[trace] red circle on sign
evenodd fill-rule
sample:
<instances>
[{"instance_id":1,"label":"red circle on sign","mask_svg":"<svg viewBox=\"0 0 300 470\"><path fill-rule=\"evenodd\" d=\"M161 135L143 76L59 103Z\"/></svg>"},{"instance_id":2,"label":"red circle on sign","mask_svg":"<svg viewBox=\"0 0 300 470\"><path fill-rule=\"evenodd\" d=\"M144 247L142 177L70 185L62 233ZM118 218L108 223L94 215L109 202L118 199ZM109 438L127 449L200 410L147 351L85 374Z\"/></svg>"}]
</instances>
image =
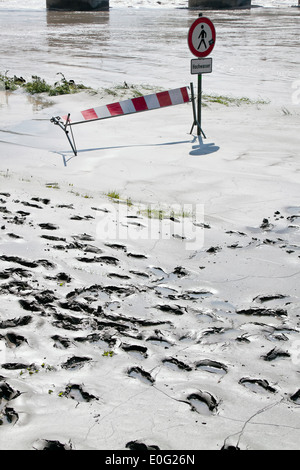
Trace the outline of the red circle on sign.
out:
<instances>
[{"instance_id":1,"label":"red circle on sign","mask_svg":"<svg viewBox=\"0 0 300 470\"><path fill-rule=\"evenodd\" d=\"M200 57L205 57L209 55L212 51L214 47L216 39L216 33L215 28L212 22L208 18L204 17L200 17L193 23L189 31L188 36L188 43L190 50L195 56ZM207 24L211 31L212 37L210 41L210 45L205 51L201 52L195 48L194 44L193 43L193 34L196 27L202 23L203 23Z\"/></svg>"}]
</instances>

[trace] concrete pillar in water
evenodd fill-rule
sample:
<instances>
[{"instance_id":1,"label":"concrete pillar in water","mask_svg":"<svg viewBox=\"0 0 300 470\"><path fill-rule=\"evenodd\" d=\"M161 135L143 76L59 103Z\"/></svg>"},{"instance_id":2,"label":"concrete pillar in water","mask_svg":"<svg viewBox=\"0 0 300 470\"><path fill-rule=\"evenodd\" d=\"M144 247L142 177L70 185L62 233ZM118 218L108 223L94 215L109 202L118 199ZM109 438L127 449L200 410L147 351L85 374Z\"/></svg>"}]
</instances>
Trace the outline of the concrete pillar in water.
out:
<instances>
[{"instance_id":1,"label":"concrete pillar in water","mask_svg":"<svg viewBox=\"0 0 300 470\"><path fill-rule=\"evenodd\" d=\"M109 0L46 0L46 5L47 9L52 10L78 11L94 11L109 10Z\"/></svg>"},{"instance_id":2,"label":"concrete pillar in water","mask_svg":"<svg viewBox=\"0 0 300 470\"><path fill-rule=\"evenodd\" d=\"M251 0L188 0L188 4L189 8L217 10L222 9L232 9L251 8Z\"/></svg>"}]
</instances>

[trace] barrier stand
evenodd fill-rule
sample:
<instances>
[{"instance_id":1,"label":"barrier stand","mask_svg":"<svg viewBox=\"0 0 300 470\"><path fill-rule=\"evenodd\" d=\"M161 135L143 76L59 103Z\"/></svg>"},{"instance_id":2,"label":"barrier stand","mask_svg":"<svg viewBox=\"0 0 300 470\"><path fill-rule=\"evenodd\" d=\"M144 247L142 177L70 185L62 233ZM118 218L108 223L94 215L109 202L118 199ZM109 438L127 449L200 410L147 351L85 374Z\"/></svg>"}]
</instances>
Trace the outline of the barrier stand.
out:
<instances>
[{"instance_id":1,"label":"barrier stand","mask_svg":"<svg viewBox=\"0 0 300 470\"><path fill-rule=\"evenodd\" d=\"M78 152L76 146L72 126L83 123L136 113L144 111L157 109L174 105L186 103L191 101L188 91L188 86L180 88L156 93L149 95L129 99L119 102L82 111L75 116L75 120L70 118L70 112L67 116L59 117L61 116L52 117L50 121L61 128L64 132L76 157ZM198 123L195 110L195 99L192 84L191 84L194 121L193 126Z\"/></svg>"},{"instance_id":2,"label":"barrier stand","mask_svg":"<svg viewBox=\"0 0 300 470\"><path fill-rule=\"evenodd\" d=\"M56 125L57 125L64 131L67 138L70 144L72 149L75 156L77 156L77 150L74 137L70 119L70 114L68 114L65 124L65 126L61 121L61 120L60 116L54 117L52 117L50 121ZM70 126L71 133L71 137L70 139L69 132L67 129L68 125Z\"/></svg>"}]
</instances>

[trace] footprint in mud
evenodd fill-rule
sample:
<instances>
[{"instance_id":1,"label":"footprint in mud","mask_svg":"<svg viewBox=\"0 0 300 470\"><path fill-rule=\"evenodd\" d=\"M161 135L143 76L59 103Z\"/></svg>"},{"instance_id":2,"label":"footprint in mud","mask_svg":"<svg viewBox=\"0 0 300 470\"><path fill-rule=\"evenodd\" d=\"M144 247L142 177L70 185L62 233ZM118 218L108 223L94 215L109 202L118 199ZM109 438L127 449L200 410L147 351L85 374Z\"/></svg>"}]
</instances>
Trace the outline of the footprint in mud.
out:
<instances>
[{"instance_id":1,"label":"footprint in mud","mask_svg":"<svg viewBox=\"0 0 300 470\"><path fill-rule=\"evenodd\" d=\"M267 380L263 379L254 379L248 378L244 377L246 378L241 378L238 383L244 386L250 390L255 393L259 393L266 392L275 393L278 391L273 387L271 386Z\"/></svg>"},{"instance_id":2,"label":"footprint in mud","mask_svg":"<svg viewBox=\"0 0 300 470\"><path fill-rule=\"evenodd\" d=\"M191 289L184 292L184 293L178 296L179 299L195 301L198 300L208 297L212 296L215 294L211 291L206 289L198 289L200 290L195 289Z\"/></svg>"},{"instance_id":3,"label":"footprint in mud","mask_svg":"<svg viewBox=\"0 0 300 470\"><path fill-rule=\"evenodd\" d=\"M14 390L9 384L4 381L3 381L1 382L0 383L0 403L2 406L2 403L8 402L20 396L21 392L17 391L19 390Z\"/></svg>"},{"instance_id":4,"label":"footprint in mud","mask_svg":"<svg viewBox=\"0 0 300 470\"><path fill-rule=\"evenodd\" d=\"M71 384L73 385L68 385L62 395L68 398L74 399L75 401L80 402L89 402L93 400L98 400L99 398L83 390L82 386L77 384Z\"/></svg>"},{"instance_id":5,"label":"footprint in mud","mask_svg":"<svg viewBox=\"0 0 300 470\"><path fill-rule=\"evenodd\" d=\"M206 250L206 252L211 254L215 254L220 251L221 251L222 248L218 246L214 246L210 247L210 248Z\"/></svg>"},{"instance_id":6,"label":"footprint in mud","mask_svg":"<svg viewBox=\"0 0 300 470\"><path fill-rule=\"evenodd\" d=\"M144 278L148 278L150 277L148 273L134 270L130 270L129 272L130 274L134 274L136 276Z\"/></svg>"},{"instance_id":7,"label":"footprint in mud","mask_svg":"<svg viewBox=\"0 0 300 470\"><path fill-rule=\"evenodd\" d=\"M39 304L46 305L52 304L54 302L58 299L53 291L49 289L45 290L43 290L36 294L34 296L36 300Z\"/></svg>"},{"instance_id":8,"label":"footprint in mud","mask_svg":"<svg viewBox=\"0 0 300 470\"><path fill-rule=\"evenodd\" d=\"M55 276L54 277L48 276L45 277L46 280L50 280L55 281L61 285L65 283L69 283L72 281L72 277L66 273L62 272L60 273L59 273Z\"/></svg>"},{"instance_id":9,"label":"footprint in mud","mask_svg":"<svg viewBox=\"0 0 300 470\"><path fill-rule=\"evenodd\" d=\"M88 234L84 233L83 234L75 235L71 237L75 240L84 241L95 241L95 238L92 236Z\"/></svg>"},{"instance_id":10,"label":"footprint in mud","mask_svg":"<svg viewBox=\"0 0 300 470\"><path fill-rule=\"evenodd\" d=\"M178 291L175 289L168 286L163 285L159 285L159 286L154 287L155 292L158 297L162 297L171 298L169 299L177 298L178 294Z\"/></svg>"},{"instance_id":11,"label":"footprint in mud","mask_svg":"<svg viewBox=\"0 0 300 470\"><path fill-rule=\"evenodd\" d=\"M290 396L290 398L295 404L300 405L300 389L298 389L294 394Z\"/></svg>"},{"instance_id":12,"label":"footprint in mud","mask_svg":"<svg viewBox=\"0 0 300 470\"><path fill-rule=\"evenodd\" d=\"M75 316L67 315L65 315L61 313L54 313L54 316L55 320L53 321L53 325L58 328L59 328L76 331L74 330L81 330L85 321L84 318L79 318Z\"/></svg>"},{"instance_id":13,"label":"footprint in mud","mask_svg":"<svg viewBox=\"0 0 300 470\"><path fill-rule=\"evenodd\" d=\"M28 283L24 281L14 281L12 280L6 284L2 284L0 288L0 293L3 294L8 294L8 293L12 294L16 296L27 296L31 293L33 289L31 285Z\"/></svg>"},{"instance_id":14,"label":"footprint in mud","mask_svg":"<svg viewBox=\"0 0 300 470\"><path fill-rule=\"evenodd\" d=\"M25 369L25 370L29 368L34 367L34 364L30 365L31 364L17 363L3 363L5 364L1 364L1 366L3 369L10 370L20 370Z\"/></svg>"},{"instance_id":15,"label":"footprint in mud","mask_svg":"<svg viewBox=\"0 0 300 470\"><path fill-rule=\"evenodd\" d=\"M40 206L40 205L32 203L30 203L26 201L21 201L21 204L27 207L31 207L39 209L43 209L44 208Z\"/></svg>"},{"instance_id":16,"label":"footprint in mud","mask_svg":"<svg viewBox=\"0 0 300 470\"><path fill-rule=\"evenodd\" d=\"M5 206L1 206L0 208L0 212L4 214L11 214L11 213Z\"/></svg>"},{"instance_id":17,"label":"footprint in mud","mask_svg":"<svg viewBox=\"0 0 300 470\"><path fill-rule=\"evenodd\" d=\"M44 204L45 205L49 205L51 201L49 200L51 199L45 198L33 197L30 199L36 202L40 202Z\"/></svg>"},{"instance_id":18,"label":"footprint in mud","mask_svg":"<svg viewBox=\"0 0 300 470\"><path fill-rule=\"evenodd\" d=\"M4 274L5 277L7 275L8 277L13 276L17 276L21 278L25 277L26 278L32 277L32 273L28 270L21 268L9 268L4 271L4 272L0 274Z\"/></svg>"},{"instance_id":19,"label":"footprint in mud","mask_svg":"<svg viewBox=\"0 0 300 470\"><path fill-rule=\"evenodd\" d=\"M261 308L257 307L249 307L251 308L238 310L235 312L239 315L247 315L247 316L251 315L258 316L263 316L280 317L287 316L287 310L285 309L280 308L274 309Z\"/></svg>"},{"instance_id":20,"label":"footprint in mud","mask_svg":"<svg viewBox=\"0 0 300 470\"><path fill-rule=\"evenodd\" d=\"M28 325L32 320L32 317L30 316L25 316L18 318L14 318L1 321L0 322L0 329L12 328L15 327Z\"/></svg>"},{"instance_id":21,"label":"footprint in mud","mask_svg":"<svg viewBox=\"0 0 300 470\"><path fill-rule=\"evenodd\" d=\"M123 274L121 274L113 272L106 275L110 278L115 278L123 280L130 280L131 278L130 276Z\"/></svg>"},{"instance_id":22,"label":"footprint in mud","mask_svg":"<svg viewBox=\"0 0 300 470\"><path fill-rule=\"evenodd\" d=\"M149 451L153 450L156 451L161 449L158 446L154 445L149 445L145 444L142 442L135 440L136 441L131 441L127 443L125 447L130 450L133 451Z\"/></svg>"},{"instance_id":23,"label":"footprint in mud","mask_svg":"<svg viewBox=\"0 0 300 470\"><path fill-rule=\"evenodd\" d=\"M197 370L202 370L210 373L214 373L220 375L224 375L226 374L228 370L227 366L219 362L213 360L205 359L207 360L202 360L198 362L197 362L195 366Z\"/></svg>"},{"instance_id":24,"label":"footprint in mud","mask_svg":"<svg viewBox=\"0 0 300 470\"><path fill-rule=\"evenodd\" d=\"M158 267L150 266L148 269L152 275L156 276L158 278L155 280L160 281L168 278L168 275L162 268Z\"/></svg>"},{"instance_id":25,"label":"footprint in mud","mask_svg":"<svg viewBox=\"0 0 300 470\"><path fill-rule=\"evenodd\" d=\"M32 261L27 260L16 256L12 256L2 255L1 257L0 255L0 260L7 262L15 263L29 268L35 268L39 266L38 262Z\"/></svg>"},{"instance_id":26,"label":"footprint in mud","mask_svg":"<svg viewBox=\"0 0 300 470\"><path fill-rule=\"evenodd\" d=\"M269 302L275 300L279 300L286 299L287 297L286 295L280 294L275 294L273 295L259 295L254 298L253 297L253 301L261 303Z\"/></svg>"},{"instance_id":27,"label":"footprint in mud","mask_svg":"<svg viewBox=\"0 0 300 470\"><path fill-rule=\"evenodd\" d=\"M69 300L66 302L59 301L59 306L65 310L71 310L77 312L81 312L89 314L95 314L97 313L97 309L93 307L90 307L87 303L74 300Z\"/></svg>"},{"instance_id":28,"label":"footprint in mud","mask_svg":"<svg viewBox=\"0 0 300 470\"><path fill-rule=\"evenodd\" d=\"M18 301L20 302L19 303L24 310L34 312L38 312L42 311L42 309L38 302L25 300L26 299L22 299Z\"/></svg>"},{"instance_id":29,"label":"footprint in mud","mask_svg":"<svg viewBox=\"0 0 300 470\"><path fill-rule=\"evenodd\" d=\"M38 224L41 229L44 230L58 230L59 228L59 227L51 223L40 223L42 224Z\"/></svg>"},{"instance_id":30,"label":"footprint in mud","mask_svg":"<svg viewBox=\"0 0 300 470\"><path fill-rule=\"evenodd\" d=\"M86 336L75 337L74 340L75 342L84 343L88 343L93 344L100 348L105 350L109 348L110 349L112 349L115 345L117 341L117 339L109 334L105 334L101 335L96 333L93 333Z\"/></svg>"},{"instance_id":31,"label":"footprint in mud","mask_svg":"<svg viewBox=\"0 0 300 470\"><path fill-rule=\"evenodd\" d=\"M210 393L206 391L201 391L201 390L196 393L191 393L193 394L188 395L187 399L192 409L192 411L196 411L197 413L202 414L208 416L215 413L218 408L218 402L216 398Z\"/></svg>"},{"instance_id":32,"label":"footprint in mud","mask_svg":"<svg viewBox=\"0 0 300 470\"><path fill-rule=\"evenodd\" d=\"M24 238L16 234L12 233L7 233L7 236L13 239L22 239Z\"/></svg>"},{"instance_id":33,"label":"footprint in mud","mask_svg":"<svg viewBox=\"0 0 300 470\"><path fill-rule=\"evenodd\" d=\"M137 259L146 259L148 258L147 255L136 253L129 253L128 252L127 257L129 257Z\"/></svg>"},{"instance_id":34,"label":"footprint in mud","mask_svg":"<svg viewBox=\"0 0 300 470\"><path fill-rule=\"evenodd\" d=\"M154 385L152 384L156 381L154 379L149 372L146 371L141 368L136 366L129 369L127 373L129 377L136 378L134 379L138 379L142 382L147 384L148 385Z\"/></svg>"},{"instance_id":35,"label":"footprint in mud","mask_svg":"<svg viewBox=\"0 0 300 470\"><path fill-rule=\"evenodd\" d=\"M176 266L174 270L172 274L173 274L180 278L183 277L188 276L189 273L185 268L181 266Z\"/></svg>"},{"instance_id":36,"label":"footprint in mud","mask_svg":"<svg viewBox=\"0 0 300 470\"><path fill-rule=\"evenodd\" d=\"M275 226L271 223L270 223L269 219L265 218L264 218L260 226L260 228L264 231L271 231L274 227Z\"/></svg>"},{"instance_id":37,"label":"footprint in mud","mask_svg":"<svg viewBox=\"0 0 300 470\"><path fill-rule=\"evenodd\" d=\"M51 241L58 241L65 242L67 241L66 238L62 237L58 237L49 235L41 235L40 238Z\"/></svg>"},{"instance_id":38,"label":"footprint in mud","mask_svg":"<svg viewBox=\"0 0 300 470\"><path fill-rule=\"evenodd\" d=\"M144 359L148 357L147 350L147 348L143 346L137 345L132 345L123 343L121 346L122 349L126 352L127 352L131 355L139 359Z\"/></svg>"},{"instance_id":39,"label":"footprint in mud","mask_svg":"<svg viewBox=\"0 0 300 470\"><path fill-rule=\"evenodd\" d=\"M94 219L94 217L90 216L86 215L88 216L84 216L74 215L75 216L71 216L70 219L71 220L79 221L84 220Z\"/></svg>"},{"instance_id":40,"label":"footprint in mud","mask_svg":"<svg viewBox=\"0 0 300 470\"><path fill-rule=\"evenodd\" d=\"M87 363L91 361L92 359L88 357L80 357L74 356L70 358L67 361L61 365L62 368L70 370L73 370L81 368Z\"/></svg>"},{"instance_id":41,"label":"footprint in mud","mask_svg":"<svg viewBox=\"0 0 300 470\"><path fill-rule=\"evenodd\" d=\"M165 348L166 349L170 348L172 346L163 336L159 335L154 336L154 335L147 338L146 341L150 342L152 344L160 346Z\"/></svg>"},{"instance_id":42,"label":"footprint in mud","mask_svg":"<svg viewBox=\"0 0 300 470\"><path fill-rule=\"evenodd\" d=\"M167 304L165 305L156 305L155 309L156 308L164 312L170 313L176 315L182 315L185 313L187 313L187 309L186 307L182 307L178 305L171 305Z\"/></svg>"},{"instance_id":43,"label":"footprint in mud","mask_svg":"<svg viewBox=\"0 0 300 470\"><path fill-rule=\"evenodd\" d=\"M241 449L237 446L228 444L224 444L221 449L221 451L238 451Z\"/></svg>"},{"instance_id":44,"label":"footprint in mud","mask_svg":"<svg viewBox=\"0 0 300 470\"><path fill-rule=\"evenodd\" d=\"M51 451L61 451L72 450L72 445L70 444L63 444L57 440L52 440L40 439L33 443L32 447L34 450Z\"/></svg>"},{"instance_id":45,"label":"footprint in mud","mask_svg":"<svg viewBox=\"0 0 300 470\"><path fill-rule=\"evenodd\" d=\"M12 408L10 407L5 406L2 410L0 414L0 426L6 424L13 424L13 425L18 421L19 417L18 413Z\"/></svg>"},{"instance_id":46,"label":"footprint in mud","mask_svg":"<svg viewBox=\"0 0 300 470\"><path fill-rule=\"evenodd\" d=\"M271 350L265 355L262 355L261 358L265 361L273 361L279 358L286 358L290 357L290 354L286 351L284 351L275 347Z\"/></svg>"},{"instance_id":47,"label":"footprint in mud","mask_svg":"<svg viewBox=\"0 0 300 470\"><path fill-rule=\"evenodd\" d=\"M116 243L105 243L105 247L106 246L112 249L116 250L120 250L126 252L127 252L127 247L124 245Z\"/></svg>"},{"instance_id":48,"label":"footprint in mud","mask_svg":"<svg viewBox=\"0 0 300 470\"><path fill-rule=\"evenodd\" d=\"M54 341L53 347L60 349L66 349L72 345L72 344L71 340L65 337L62 337L58 335L55 335L50 338Z\"/></svg>"},{"instance_id":49,"label":"footprint in mud","mask_svg":"<svg viewBox=\"0 0 300 470\"><path fill-rule=\"evenodd\" d=\"M0 335L0 339L4 338L6 342L6 346L10 348L14 348L18 347L24 343L28 343L27 339L24 337L20 335L18 335L12 332L8 332L5 336Z\"/></svg>"},{"instance_id":50,"label":"footprint in mud","mask_svg":"<svg viewBox=\"0 0 300 470\"><path fill-rule=\"evenodd\" d=\"M176 371L180 370L191 371L192 369L191 367L183 362L178 360L178 359L171 357L172 358L167 358L161 361L164 364L173 370L177 370Z\"/></svg>"}]
</instances>

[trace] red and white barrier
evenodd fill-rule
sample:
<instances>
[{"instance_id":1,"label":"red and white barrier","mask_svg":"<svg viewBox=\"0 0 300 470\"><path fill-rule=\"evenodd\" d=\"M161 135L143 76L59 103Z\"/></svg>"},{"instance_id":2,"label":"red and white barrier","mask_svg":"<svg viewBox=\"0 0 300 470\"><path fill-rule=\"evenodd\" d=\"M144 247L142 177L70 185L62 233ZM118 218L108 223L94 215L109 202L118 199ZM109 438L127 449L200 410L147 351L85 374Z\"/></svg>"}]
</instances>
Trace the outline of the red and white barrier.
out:
<instances>
[{"instance_id":1,"label":"red and white barrier","mask_svg":"<svg viewBox=\"0 0 300 470\"><path fill-rule=\"evenodd\" d=\"M187 86L181 88L160 92L153 94L130 99L106 105L85 110L71 115L68 120L68 116L62 116L62 120L66 122L69 125L73 125L89 121L99 120L124 115L150 110L152 110L164 107L186 103L190 101L189 95Z\"/></svg>"},{"instance_id":2,"label":"red and white barrier","mask_svg":"<svg viewBox=\"0 0 300 470\"><path fill-rule=\"evenodd\" d=\"M61 116L53 117L50 121L59 126L65 133L68 139L74 154L77 155L77 150L72 129L73 125L125 115L176 105L186 103L190 101L188 87L180 88L125 100L118 102L85 110L78 113L70 114L60 117ZM68 127L70 128L71 136L70 138Z\"/></svg>"}]
</instances>

